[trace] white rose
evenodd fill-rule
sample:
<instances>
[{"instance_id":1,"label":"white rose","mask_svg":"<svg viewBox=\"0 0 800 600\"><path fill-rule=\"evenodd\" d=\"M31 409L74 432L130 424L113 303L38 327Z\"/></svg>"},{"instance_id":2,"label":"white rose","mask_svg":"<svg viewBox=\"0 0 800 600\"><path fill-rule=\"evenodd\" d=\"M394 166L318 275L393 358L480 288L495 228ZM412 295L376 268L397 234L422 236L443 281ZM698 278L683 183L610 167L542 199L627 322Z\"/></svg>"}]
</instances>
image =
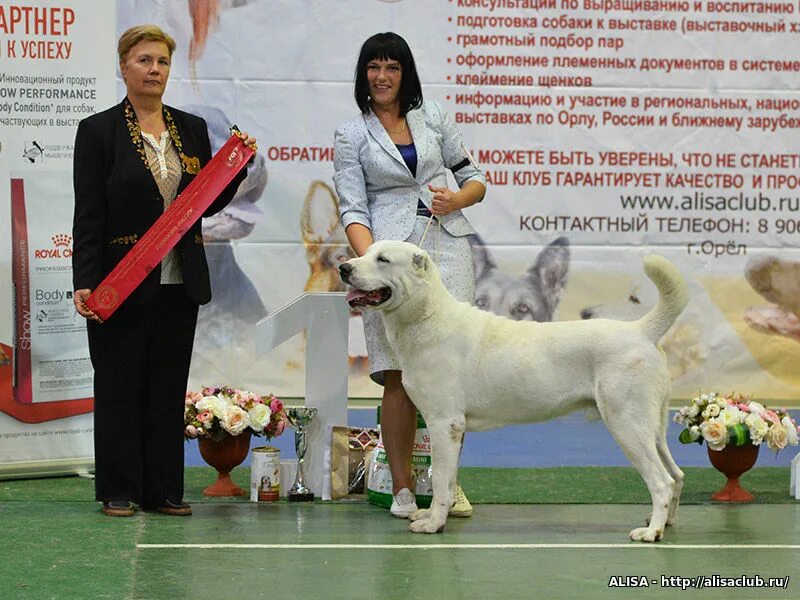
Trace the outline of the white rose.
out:
<instances>
[{"instance_id":1,"label":"white rose","mask_svg":"<svg viewBox=\"0 0 800 600\"><path fill-rule=\"evenodd\" d=\"M757 414L752 413L745 418L745 424L748 426L751 439L754 445L761 443L769 428L766 422Z\"/></svg>"},{"instance_id":2,"label":"white rose","mask_svg":"<svg viewBox=\"0 0 800 600\"><path fill-rule=\"evenodd\" d=\"M750 401L749 406L751 413L754 413L760 415L761 413L766 411L766 408L758 402L754 402Z\"/></svg>"},{"instance_id":3,"label":"white rose","mask_svg":"<svg viewBox=\"0 0 800 600\"><path fill-rule=\"evenodd\" d=\"M693 404L690 408L688 414L689 418L695 418L699 413L699 406L695 404Z\"/></svg>"},{"instance_id":4,"label":"white rose","mask_svg":"<svg viewBox=\"0 0 800 600\"><path fill-rule=\"evenodd\" d=\"M770 449L777 451L786 447L788 437L788 433L785 427L781 424L773 424L769 429L765 437L765 438Z\"/></svg>"},{"instance_id":5,"label":"white rose","mask_svg":"<svg viewBox=\"0 0 800 600\"><path fill-rule=\"evenodd\" d=\"M729 405L721 411L719 418L726 427L732 426L741 423L743 420L743 413L736 407Z\"/></svg>"},{"instance_id":6,"label":"white rose","mask_svg":"<svg viewBox=\"0 0 800 600\"><path fill-rule=\"evenodd\" d=\"M787 445L798 445L798 432L796 427L788 416L786 416L782 419L782 423L787 431Z\"/></svg>"},{"instance_id":7,"label":"white rose","mask_svg":"<svg viewBox=\"0 0 800 600\"><path fill-rule=\"evenodd\" d=\"M225 408L229 404L217 396L206 396L196 403L197 412L209 411L208 412L220 419L224 416Z\"/></svg>"},{"instance_id":8,"label":"white rose","mask_svg":"<svg viewBox=\"0 0 800 600\"><path fill-rule=\"evenodd\" d=\"M726 446L728 439L728 435L727 428L719 421L715 419L712 419L701 424L700 429L702 435L711 450L721 450Z\"/></svg>"},{"instance_id":9,"label":"white rose","mask_svg":"<svg viewBox=\"0 0 800 600\"><path fill-rule=\"evenodd\" d=\"M262 403L256 403L248 412L251 429L256 432L262 432L270 420L271 412L268 406Z\"/></svg>"},{"instance_id":10,"label":"white rose","mask_svg":"<svg viewBox=\"0 0 800 600\"><path fill-rule=\"evenodd\" d=\"M236 436L243 432L249 426L249 418L248 413L238 406L231 405L226 409L222 418L221 419L221 425L229 434Z\"/></svg>"}]
</instances>

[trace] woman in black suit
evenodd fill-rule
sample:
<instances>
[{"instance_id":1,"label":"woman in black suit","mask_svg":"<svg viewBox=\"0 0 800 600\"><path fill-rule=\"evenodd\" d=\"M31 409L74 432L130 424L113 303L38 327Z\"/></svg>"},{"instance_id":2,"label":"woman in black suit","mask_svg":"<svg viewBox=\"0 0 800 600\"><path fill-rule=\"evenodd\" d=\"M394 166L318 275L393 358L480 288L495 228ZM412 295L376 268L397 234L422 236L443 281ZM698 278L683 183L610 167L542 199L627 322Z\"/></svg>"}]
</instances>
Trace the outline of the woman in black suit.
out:
<instances>
[{"instance_id":1,"label":"woman in black suit","mask_svg":"<svg viewBox=\"0 0 800 600\"><path fill-rule=\"evenodd\" d=\"M127 88L126 98L116 106L82 120L77 129L74 152L74 188L75 194L73 271L75 308L87 321L90 355L94 367L96 499L103 503L103 513L112 516L133 516L135 505L172 515L190 515L191 507L183 502L183 411L198 308L212 297L199 219L106 323L84 305L89 295L212 157L205 120L162 104L175 41L155 25L134 26L121 35L118 47L121 73ZM233 197L246 172L242 171L203 215L208 216L222 209ZM246 145L256 141L245 134Z\"/></svg>"}]
</instances>

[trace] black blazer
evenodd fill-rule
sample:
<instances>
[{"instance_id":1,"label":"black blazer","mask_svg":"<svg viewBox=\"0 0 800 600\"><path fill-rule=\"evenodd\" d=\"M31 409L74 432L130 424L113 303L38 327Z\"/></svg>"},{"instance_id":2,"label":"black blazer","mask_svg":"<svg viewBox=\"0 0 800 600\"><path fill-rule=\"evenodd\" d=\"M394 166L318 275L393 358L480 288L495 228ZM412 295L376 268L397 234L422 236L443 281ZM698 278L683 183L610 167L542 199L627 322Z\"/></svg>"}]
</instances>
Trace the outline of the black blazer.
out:
<instances>
[{"instance_id":1,"label":"black blazer","mask_svg":"<svg viewBox=\"0 0 800 600\"><path fill-rule=\"evenodd\" d=\"M118 105L82 120L77 129L74 151L74 167L73 178L75 197L73 228L73 289L94 289L163 213L163 199L147 163L140 129L131 105L127 98ZM204 166L212 157L206 122L201 118L165 105L164 118L182 162L183 172L178 189L178 194L191 182L199 166ZM183 284L189 297L198 304L205 304L212 298L208 268L202 240L201 223L199 219L175 246L181 260ZM125 302L142 303L155 296L160 284L161 267L159 263ZM202 216L210 216L225 207L233 197L247 170L243 169Z\"/></svg>"}]
</instances>

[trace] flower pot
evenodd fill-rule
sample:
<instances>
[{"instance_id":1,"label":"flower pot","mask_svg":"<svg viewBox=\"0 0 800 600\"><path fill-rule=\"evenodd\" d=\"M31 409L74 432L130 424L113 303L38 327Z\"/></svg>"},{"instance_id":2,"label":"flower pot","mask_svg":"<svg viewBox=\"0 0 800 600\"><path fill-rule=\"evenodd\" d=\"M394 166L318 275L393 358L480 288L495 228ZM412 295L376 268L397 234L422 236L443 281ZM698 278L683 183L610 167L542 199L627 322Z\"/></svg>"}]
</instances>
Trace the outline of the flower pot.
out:
<instances>
[{"instance_id":1,"label":"flower pot","mask_svg":"<svg viewBox=\"0 0 800 600\"><path fill-rule=\"evenodd\" d=\"M753 495L742 488L739 483L739 477L754 466L758 456L759 446L751 444L747 444L743 446L733 446L729 445L719 451L708 448L708 453L711 464L728 478L727 483L721 490L711 496L713 500L724 502L753 502Z\"/></svg>"},{"instance_id":2,"label":"flower pot","mask_svg":"<svg viewBox=\"0 0 800 600\"><path fill-rule=\"evenodd\" d=\"M218 478L213 484L203 490L203 496L240 496L244 495L243 489L235 484L230 477L230 471L243 462L249 451L251 435L251 429L247 429L238 436L228 436L221 441L216 441L205 438L198 438L198 442L200 453L205 462L218 471Z\"/></svg>"}]
</instances>

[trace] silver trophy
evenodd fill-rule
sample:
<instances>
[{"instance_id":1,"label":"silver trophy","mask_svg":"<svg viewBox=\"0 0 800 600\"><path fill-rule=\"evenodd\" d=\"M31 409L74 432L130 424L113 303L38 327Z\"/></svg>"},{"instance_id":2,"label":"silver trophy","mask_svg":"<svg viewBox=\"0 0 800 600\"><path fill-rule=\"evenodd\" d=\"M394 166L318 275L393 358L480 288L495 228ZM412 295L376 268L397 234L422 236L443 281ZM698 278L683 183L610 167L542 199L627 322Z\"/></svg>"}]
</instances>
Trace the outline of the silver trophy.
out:
<instances>
[{"instance_id":1,"label":"silver trophy","mask_svg":"<svg viewBox=\"0 0 800 600\"><path fill-rule=\"evenodd\" d=\"M298 461L295 481L292 487L289 491L288 497L289 501L313 501L314 497L313 492L305 485L303 468L304 458L307 450L306 427L313 419L317 412L317 408L305 407L295 407L286 409L286 414L290 424L295 430L295 447Z\"/></svg>"}]
</instances>

